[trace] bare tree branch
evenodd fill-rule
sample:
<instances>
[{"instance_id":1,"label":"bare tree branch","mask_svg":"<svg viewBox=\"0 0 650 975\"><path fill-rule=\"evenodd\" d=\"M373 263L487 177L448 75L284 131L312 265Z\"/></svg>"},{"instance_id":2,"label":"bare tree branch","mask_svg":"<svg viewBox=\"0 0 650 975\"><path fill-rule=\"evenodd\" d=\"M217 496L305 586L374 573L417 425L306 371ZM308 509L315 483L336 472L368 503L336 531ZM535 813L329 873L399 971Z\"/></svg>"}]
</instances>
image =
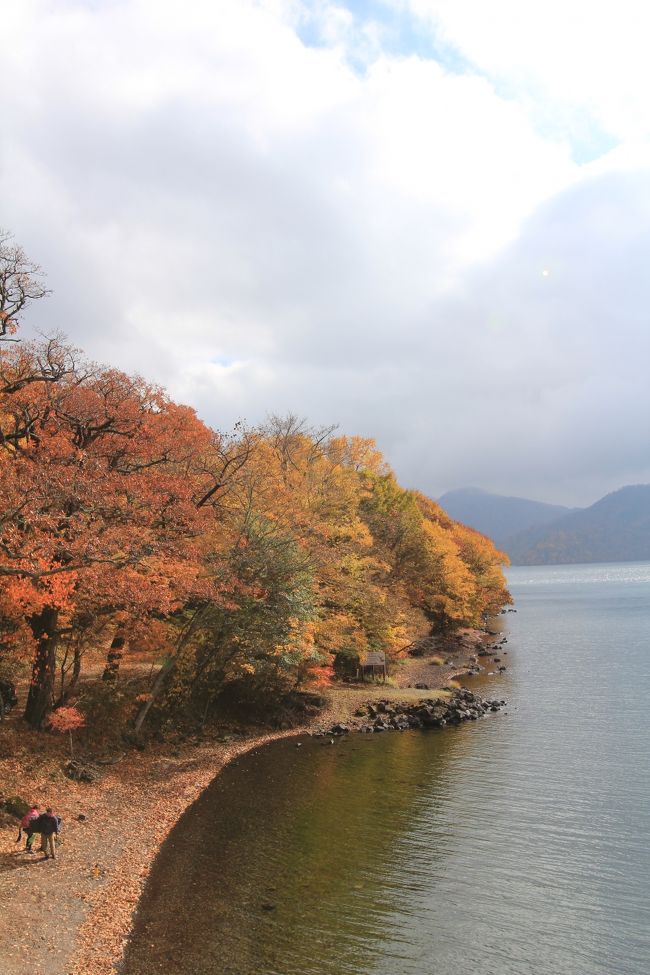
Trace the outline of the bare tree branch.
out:
<instances>
[{"instance_id":1,"label":"bare tree branch","mask_svg":"<svg viewBox=\"0 0 650 975\"><path fill-rule=\"evenodd\" d=\"M31 301L44 297L49 292L42 283L42 270L38 265L30 261L21 247L14 243L12 235L6 231L0 230L0 341L17 341L12 338L18 328L18 317L26 305Z\"/></svg>"}]
</instances>

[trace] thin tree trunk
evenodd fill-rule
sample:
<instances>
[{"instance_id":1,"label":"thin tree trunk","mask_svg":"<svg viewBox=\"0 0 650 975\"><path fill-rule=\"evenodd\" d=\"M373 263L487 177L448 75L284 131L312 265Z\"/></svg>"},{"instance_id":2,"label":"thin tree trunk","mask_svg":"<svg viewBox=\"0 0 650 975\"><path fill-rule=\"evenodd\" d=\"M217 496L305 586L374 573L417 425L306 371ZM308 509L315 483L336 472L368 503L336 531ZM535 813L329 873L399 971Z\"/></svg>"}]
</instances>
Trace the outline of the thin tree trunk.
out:
<instances>
[{"instance_id":1,"label":"thin tree trunk","mask_svg":"<svg viewBox=\"0 0 650 975\"><path fill-rule=\"evenodd\" d=\"M57 647L59 638L57 629L59 610L53 607L45 607L40 614L33 617L31 621L32 632L37 642L36 653L32 668L31 682L24 715L27 722L35 728L41 729L53 706Z\"/></svg>"},{"instance_id":2,"label":"thin tree trunk","mask_svg":"<svg viewBox=\"0 0 650 975\"><path fill-rule=\"evenodd\" d=\"M122 627L118 627L114 636L107 655L107 661L102 676L103 681L112 683L116 682L119 675L119 669L121 660L123 656L123 649L126 641L124 635Z\"/></svg>"},{"instance_id":3,"label":"thin tree trunk","mask_svg":"<svg viewBox=\"0 0 650 975\"><path fill-rule=\"evenodd\" d=\"M69 643L68 643L59 667L60 673L60 688L59 695L56 702L56 707L59 707L63 705L65 700L65 679L67 672L67 665L69 654Z\"/></svg>"},{"instance_id":4,"label":"thin tree trunk","mask_svg":"<svg viewBox=\"0 0 650 975\"><path fill-rule=\"evenodd\" d=\"M68 683L62 690L60 697L57 702L56 707L65 705L74 692L79 680L81 672L82 648L79 642L75 647L73 652L74 654L72 668L72 674Z\"/></svg>"},{"instance_id":5,"label":"thin tree trunk","mask_svg":"<svg viewBox=\"0 0 650 975\"><path fill-rule=\"evenodd\" d=\"M141 728L151 707L160 696L164 688L168 678L176 668L178 659L178 655L167 659L160 669L155 679L148 697L140 709L135 720L134 729L136 735L139 734Z\"/></svg>"},{"instance_id":6,"label":"thin tree trunk","mask_svg":"<svg viewBox=\"0 0 650 975\"><path fill-rule=\"evenodd\" d=\"M176 668L183 651L192 637L207 608L207 603L197 608L192 617L183 630L177 644L176 654L165 661L155 678L148 697L137 714L134 725L135 735L139 734L143 724L152 706L162 694L169 678Z\"/></svg>"},{"instance_id":7,"label":"thin tree trunk","mask_svg":"<svg viewBox=\"0 0 650 975\"><path fill-rule=\"evenodd\" d=\"M79 680L81 672L82 650L80 645L75 647L72 675L66 690L66 701L75 688Z\"/></svg>"}]
</instances>

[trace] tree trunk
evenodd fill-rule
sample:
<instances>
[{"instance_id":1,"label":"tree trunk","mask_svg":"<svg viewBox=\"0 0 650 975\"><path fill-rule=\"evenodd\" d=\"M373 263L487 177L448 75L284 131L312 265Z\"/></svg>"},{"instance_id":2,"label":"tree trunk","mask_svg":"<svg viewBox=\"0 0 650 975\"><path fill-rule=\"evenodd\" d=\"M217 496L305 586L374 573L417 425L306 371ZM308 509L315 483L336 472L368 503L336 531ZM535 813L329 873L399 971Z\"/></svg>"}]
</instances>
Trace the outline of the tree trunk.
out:
<instances>
[{"instance_id":1,"label":"tree trunk","mask_svg":"<svg viewBox=\"0 0 650 975\"><path fill-rule=\"evenodd\" d=\"M113 683L118 679L120 663L123 656L123 649L126 641L121 628L118 628L114 636L107 655L107 661L102 675L102 679L107 682Z\"/></svg>"},{"instance_id":2,"label":"tree trunk","mask_svg":"<svg viewBox=\"0 0 650 975\"><path fill-rule=\"evenodd\" d=\"M66 701L74 690L79 680L81 672L81 665L82 651L80 646L77 646L74 651L74 655L73 670L71 679L66 690Z\"/></svg>"},{"instance_id":3,"label":"tree trunk","mask_svg":"<svg viewBox=\"0 0 650 975\"><path fill-rule=\"evenodd\" d=\"M161 696L170 678L176 669L180 658L193 636L207 609L209 604L202 604L197 608L178 639L175 655L164 662L156 676L147 699L142 705L135 719L134 728L135 734L138 735L147 716L152 706Z\"/></svg>"},{"instance_id":4,"label":"tree trunk","mask_svg":"<svg viewBox=\"0 0 650 975\"><path fill-rule=\"evenodd\" d=\"M81 672L82 650L81 646L77 644L74 649L74 653L72 669L72 674L67 686L62 686L61 693L56 703L56 707L64 706L72 695L75 690L79 680Z\"/></svg>"},{"instance_id":5,"label":"tree trunk","mask_svg":"<svg viewBox=\"0 0 650 975\"><path fill-rule=\"evenodd\" d=\"M134 729L136 735L138 735L150 709L161 695L169 678L177 667L178 655L167 659L161 667L155 679L147 699L143 704L140 709L135 720Z\"/></svg>"},{"instance_id":6,"label":"tree trunk","mask_svg":"<svg viewBox=\"0 0 650 975\"><path fill-rule=\"evenodd\" d=\"M32 668L31 682L24 715L27 722L35 728L41 729L53 706L56 660L56 654L59 636L57 629L59 610L53 607L45 607L42 612L32 617L30 623L33 634L37 642L36 654Z\"/></svg>"}]
</instances>

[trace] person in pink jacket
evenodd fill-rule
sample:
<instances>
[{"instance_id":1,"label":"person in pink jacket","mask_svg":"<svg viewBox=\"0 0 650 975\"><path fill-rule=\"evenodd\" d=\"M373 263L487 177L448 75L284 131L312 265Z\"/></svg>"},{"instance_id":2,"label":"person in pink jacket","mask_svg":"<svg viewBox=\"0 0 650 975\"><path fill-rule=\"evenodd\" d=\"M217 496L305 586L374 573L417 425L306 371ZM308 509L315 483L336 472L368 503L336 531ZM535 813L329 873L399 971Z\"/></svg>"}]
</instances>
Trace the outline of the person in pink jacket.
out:
<instances>
[{"instance_id":1,"label":"person in pink jacket","mask_svg":"<svg viewBox=\"0 0 650 975\"><path fill-rule=\"evenodd\" d=\"M38 804L33 804L21 819L21 831L25 831L26 841L25 850L29 853L35 852L32 849L35 833L32 828L40 813ZM21 838L19 833L19 840Z\"/></svg>"}]
</instances>

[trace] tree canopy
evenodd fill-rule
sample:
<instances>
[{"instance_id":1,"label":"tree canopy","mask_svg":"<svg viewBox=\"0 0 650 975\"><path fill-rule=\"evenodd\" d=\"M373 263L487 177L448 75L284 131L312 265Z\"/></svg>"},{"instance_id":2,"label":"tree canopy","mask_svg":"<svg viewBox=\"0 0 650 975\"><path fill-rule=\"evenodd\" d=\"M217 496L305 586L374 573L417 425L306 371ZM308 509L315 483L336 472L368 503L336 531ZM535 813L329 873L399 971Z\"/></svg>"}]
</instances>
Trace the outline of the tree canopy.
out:
<instances>
[{"instance_id":1,"label":"tree canopy","mask_svg":"<svg viewBox=\"0 0 650 975\"><path fill-rule=\"evenodd\" d=\"M131 719L139 729L152 707L173 714L182 709L205 713L234 685L262 700L301 683L326 679L333 670L373 649L397 658L414 636L426 629L480 624L509 600L501 567L506 560L486 537L451 520L435 503L418 492L402 489L372 440L341 436L333 429L316 429L295 417L273 417L257 428L238 427L228 435L209 429L189 407L174 403L163 390L141 378L90 362L61 338L16 342L20 313L28 301L44 294L37 270L6 237L0 238L0 338L13 339L0 345L0 476L4 503L0 518L0 668L9 674L28 666L31 677L25 716L34 727L43 727L54 706L64 707L77 693L88 648L107 648L106 693L119 679L120 660L134 648L147 651L156 662L147 691L131 702Z\"/></svg>"}]
</instances>

